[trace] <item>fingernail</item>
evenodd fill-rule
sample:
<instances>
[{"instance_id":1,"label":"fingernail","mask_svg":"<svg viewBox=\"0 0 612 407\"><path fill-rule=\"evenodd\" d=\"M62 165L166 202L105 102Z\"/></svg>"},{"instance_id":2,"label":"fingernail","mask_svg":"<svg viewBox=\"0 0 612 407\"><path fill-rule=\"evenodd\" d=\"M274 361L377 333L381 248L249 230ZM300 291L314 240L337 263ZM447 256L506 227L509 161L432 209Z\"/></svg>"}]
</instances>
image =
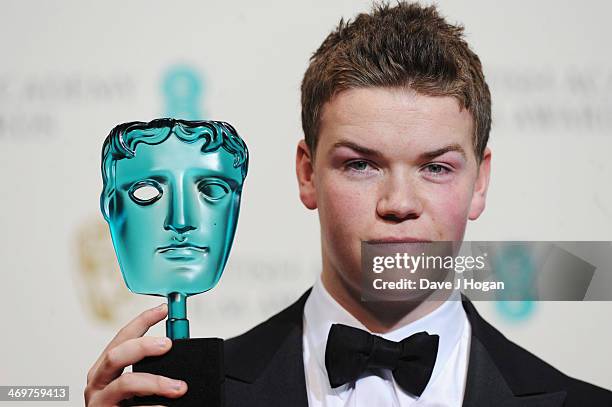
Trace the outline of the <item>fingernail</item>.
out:
<instances>
[{"instance_id":1,"label":"fingernail","mask_svg":"<svg viewBox=\"0 0 612 407\"><path fill-rule=\"evenodd\" d=\"M166 305L165 303L162 304L156 307L156 311L157 310L161 311L165 309Z\"/></svg>"},{"instance_id":2,"label":"fingernail","mask_svg":"<svg viewBox=\"0 0 612 407\"><path fill-rule=\"evenodd\" d=\"M175 390L181 390L183 386L183 381L173 380L171 380L171 387Z\"/></svg>"},{"instance_id":3,"label":"fingernail","mask_svg":"<svg viewBox=\"0 0 612 407\"><path fill-rule=\"evenodd\" d=\"M163 338L158 338L156 342L161 348L163 348L167 347L170 343L170 339L166 337L161 337Z\"/></svg>"}]
</instances>

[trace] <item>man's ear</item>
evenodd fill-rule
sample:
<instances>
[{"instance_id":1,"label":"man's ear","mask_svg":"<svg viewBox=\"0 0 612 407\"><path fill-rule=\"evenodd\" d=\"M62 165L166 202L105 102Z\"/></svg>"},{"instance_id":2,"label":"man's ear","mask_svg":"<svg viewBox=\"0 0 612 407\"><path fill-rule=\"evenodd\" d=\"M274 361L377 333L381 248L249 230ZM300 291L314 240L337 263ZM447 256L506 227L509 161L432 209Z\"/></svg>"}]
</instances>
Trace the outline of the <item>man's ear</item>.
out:
<instances>
[{"instance_id":1,"label":"man's ear","mask_svg":"<svg viewBox=\"0 0 612 407\"><path fill-rule=\"evenodd\" d=\"M468 218L470 220L476 220L485 209L486 195L488 190L490 174L491 150L487 147L483 153L483 157L478 168L478 172L474 187L474 189L469 211Z\"/></svg>"},{"instance_id":2,"label":"man's ear","mask_svg":"<svg viewBox=\"0 0 612 407\"><path fill-rule=\"evenodd\" d=\"M314 182L314 165L310 151L310 150L303 138L298 144L296 155L296 172L298 183L300 198L304 205L309 209L317 209L316 194L316 188Z\"/></svg>"}]
</instances>

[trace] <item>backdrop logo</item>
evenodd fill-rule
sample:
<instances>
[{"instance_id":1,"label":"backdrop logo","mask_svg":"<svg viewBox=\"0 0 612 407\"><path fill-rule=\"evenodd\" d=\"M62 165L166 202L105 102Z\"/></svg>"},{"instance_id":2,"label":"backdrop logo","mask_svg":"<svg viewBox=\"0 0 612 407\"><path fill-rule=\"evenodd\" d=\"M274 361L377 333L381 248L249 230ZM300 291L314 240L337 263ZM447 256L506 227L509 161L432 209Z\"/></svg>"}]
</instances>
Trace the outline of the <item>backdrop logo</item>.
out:
<instances>
[{"instance_id":1,"label":"backdrop logo","mask_svg":"<svg viewBox=\"0 0 612 407\"><path fill-rule=\"evenodd\" d=\"M197 70L189 66L184 65L172 67L165 72L162 81L162 92L165 103L165 115L169 117L178 118L188 120L201 120L206 117L201 107L204 88L202 76Z\"/></svg>"},{"instance_id":2,"label":"backdrop logo","mask_svg":"<svg viewBox=\"0 0 612 407\"><path fill-rule=\"evenodd\" d=\"M109 323L116 322L120 307L129 302L132 297L123 283L120 270L116 260L107 224L100 219L84 222L77 231L76 242L76 250L78 262L79 278L79 286L78 291L85 306L97 321Z\"/></svg>"},{"instance_id":3,"label":"backdrop logo","mask_svg":"<svg viewBox=\"0 0 612 407\"><path fill-rule=\"evenodd\" d=\"M495 267L503 275L510 275L514 278L508 279L511 283L508 293L501 293L501 301L496 302L496 308L501 315L505 318L512 321L517 322L529 319L533 313L535 306L535 302L530 300L516 301L503 301L504 295L512 292L527 295L534 289L530 283L535 270L533 260L528 250L524 246L516 245L503 248L499 254L494 259Z\"/></svg>"}]
</instances>

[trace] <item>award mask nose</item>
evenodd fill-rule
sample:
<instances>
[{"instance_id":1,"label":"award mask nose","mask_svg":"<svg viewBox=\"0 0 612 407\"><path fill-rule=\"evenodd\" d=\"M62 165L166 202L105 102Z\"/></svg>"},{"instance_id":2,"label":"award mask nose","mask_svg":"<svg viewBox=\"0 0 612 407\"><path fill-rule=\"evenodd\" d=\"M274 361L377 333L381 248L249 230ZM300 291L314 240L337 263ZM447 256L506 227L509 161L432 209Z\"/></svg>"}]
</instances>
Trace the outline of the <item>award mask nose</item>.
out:
<instances>
[{"instance_id":1,"label":"award mask nose","mask_svg":"<svg viewBox=\"0 0 612 407\"><path fill-rule=\"evenodd\" d=\"M187 225L181 225L169 224L166 229L171 230L180 235L180 234L184 234L190 231L195 229L195 227Z\"/></svg>"},{"instance_id":2,"label":"award mask nose","mask_svg":"<svg viewBox=\"0 0 612 407\"><path fill-rule=\"evenodd\" d=\"M171 202L168 208L168 212L164 224L164 229L173 231L179 234L183 234L189 231L197 229L194 223L192 214L194 209L191 206L190 197L184 194L183 188L179 187L171 192Z\"/></svg>"}]
</instances>

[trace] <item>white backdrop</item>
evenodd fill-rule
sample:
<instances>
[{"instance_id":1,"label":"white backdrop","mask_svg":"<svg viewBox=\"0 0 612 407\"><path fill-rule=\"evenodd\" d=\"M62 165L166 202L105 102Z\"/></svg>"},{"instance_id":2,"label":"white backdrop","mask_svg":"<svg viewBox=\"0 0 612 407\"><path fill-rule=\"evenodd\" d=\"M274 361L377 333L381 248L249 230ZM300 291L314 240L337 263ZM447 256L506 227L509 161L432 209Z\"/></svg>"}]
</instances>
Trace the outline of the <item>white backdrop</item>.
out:
<instances>
[{"instance_id":1,"label":"white backdrop","mask_svg":"<svg viewBox=\"0 0 612 407\"><path fill-rule=\"evenodd\" d=\"M188 106L204 118L230 121L250 146L251 162L233 251L221 283L212 292L189 299L192 336L231 336L242 332L291 302L313 282L320 269L318 218L298 200L294 169L295 144L302 137L299 116L299 85L310 55L342 16L349 17L370 8L370 1L159 2L142 0L126 2L36 1L3 1L0 22L0 174L0 266L2 271L0 385L70 385L72 405L81 405L87 370L116 331L142 309L162 302L159 298L134 296L124 287L98 206L101 187L100 152L103 139L117 122L151 119ZM612 166L610 162L612 118L612 57L609 50L611 5L601 1L577 2L543 1L532 3L440 0L439 8L451 21L464 23L468 41L481 58L493 93L494 121L490 144L493 154L491 186L485 215L469 225L466 240L612 240ZM568 374L612 389L608 366L612 361L611 302L555 303L537 303L530 312L511 318L488 303L476 304L485 317L509 337ZM190 93L181 88L180 72L187 72L199 88ZM163 336L162 323L150 333Z\"/></svg>"}]
</instances>

